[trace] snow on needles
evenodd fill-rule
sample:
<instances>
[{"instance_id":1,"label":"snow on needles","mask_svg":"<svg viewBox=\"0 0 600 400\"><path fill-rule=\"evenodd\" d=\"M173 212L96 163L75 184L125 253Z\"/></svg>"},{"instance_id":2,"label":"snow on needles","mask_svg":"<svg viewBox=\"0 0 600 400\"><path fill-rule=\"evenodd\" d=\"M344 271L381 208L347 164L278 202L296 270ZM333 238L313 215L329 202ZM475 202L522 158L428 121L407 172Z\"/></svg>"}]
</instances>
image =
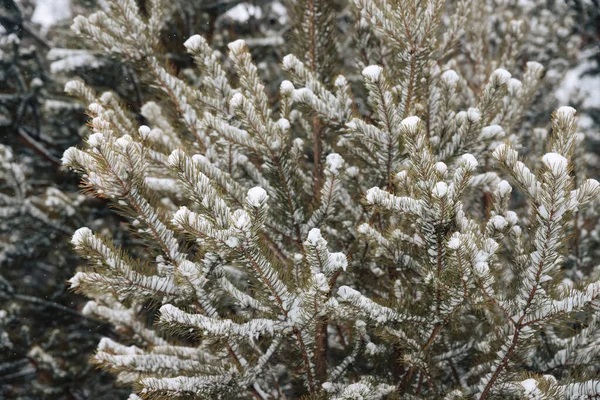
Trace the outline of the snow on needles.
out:
<instances>
[{"instance_id":1,"label":"snow on needles","mask_svg":"<svg viewBox=\"0 0 600 400\"><path fill-rule=\"evenodd\" d=\"M263 188L259 187L253 187L248 191L247 195L247 199L248 203L255 207L259 207L267 201L268 197L267 193L266 192Z\"/></svg>"},{"instance_id":2,"label":"snow on needles","mask_svg":"<svg viewBox=\"0 0 600 400\"><path fill-rule=\"evenodd\" d=\"M552 171L553 175L557 176L566 173L568 161L565 157L557 153L547 153L543 156L542 161L546 167Z\"/></svg>"},{"instance_id":3,"label":"snow on needles","mask_svg":"<svg viewBox=\"0 0 600 400\"><path fill-rule=\"evenodd\" d=\"M402 126L410 129L415 128L420 121L420 118L416 116L411 116L402 120L401 124Z\"/></svg>"},{"instance_id":4,"label":"snow on needles","mask_svg":"<svg viewBox=\"0 0 600 400\"><path fill-rule=\"evenodd\" d=\"M362 74L362 75L375 81L379 80L383 70L381 66L375 65L370 65L363 69Z\"/></svg>"},{"instance_id":5,"label":"snow on needles","mask_svg":"<svg viewBox=\"0 0 600 400\"><path fill-rule=\"evenodd\" d=\"M326 160L327 168L332 174L337 175L344 164L344 159L337 153L332 153L327 156Z\"/></svg>"}]
</instances>

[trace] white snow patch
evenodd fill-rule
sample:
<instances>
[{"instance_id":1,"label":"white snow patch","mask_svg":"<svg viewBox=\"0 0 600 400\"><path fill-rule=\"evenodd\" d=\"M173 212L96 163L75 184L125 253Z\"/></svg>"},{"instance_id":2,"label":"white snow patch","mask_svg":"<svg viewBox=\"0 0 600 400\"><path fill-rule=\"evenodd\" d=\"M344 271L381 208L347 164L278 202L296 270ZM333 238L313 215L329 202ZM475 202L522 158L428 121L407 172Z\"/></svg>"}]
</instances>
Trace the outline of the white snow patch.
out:
<instances>
[{"instance_id":1,"label":"white snow patch","mask_svg":"<svg viewBox=\"0 0 600 400\"><path fill-rule=\"evenodd\" d=\"M508 223L512 225L516 225L518 223L518 219L517 214L513 211L507 211L505 214L505 218Z\"/></svg>"},{"instance_id":2,"label":"white snow patch","mask_svg":"<svg viewBox=\"0 0 600 400\"><path fill-rule=\"evenodd\" d=\"M507 87L508 87L508 91L512 94L515 94L519 92L522 88L522 82L519 80L514 78L510 78L512 79L509 79Z\"/></svg>"},{"instance_id":3,"label":"white snow patch","mask_svg":"<svg viewBox=\"0 0 600 400\"><path fill-rule=\"evenodd\" d=\"M560 175L565 173L567 168L568 160L563 156L557 153L547 153L543 156L542 161L547 168L551 170L554 175Z\"/></svg>"},{"instance_id":4,"label":"white snow patch","mask_svg":"<svg viewBox=\"0 0 600 400\"><path fill-rule=\"evenodd\" d=\"M531 61L526 63L526 67L528 71L530 71L536 75L540 74L544 69L543 65L539 63L534 61Z\"/></svg>"},{"instance_id":5,"label":"white snow patch","mask_svg":"<svg viewBox=\"0 0 600 400\"><path fill-rule=\"evenodd\" d=\"M90 237L92 236L92 232L89 228L85 227L83 227L75 231L75 232L72 237L71 243L76 246L79 246L85 239Z\"/></svg>"},{"instance_id":6,"label":"white snow patch","mask_svg":"<svg viewBox=\"0 0 600 400\"><path fill-rule=\"evenodd\" d=\"M238 246L239 244L239 240L237 237L231 236L226 241L227 246L231 247L229 248L234 248Z\"/></svg>"},{"instance_id":7,"label":"white snow patch","mask_svg":"<svg viewBox=\"0 0 600 400\"><path fill-rule=\"evenodd\" d=\"M402 120L401 125L408 128L415 128L420 121L420 118L416 116L411 116Z\"/></svg>"},{"instance_id":8,"label":"white snow patch","mask_svg":"<svg viewBox=\"0 0 600 400\"><path fill-rule=\"evenodd\" d=\"M498 184L497 188L500 195L504 197L505 196L512 192L512 188L510 184L505 180L501 180Z\"/></svg>"},{"instance_id":9,"label":"white snow patch","mask_svg":"<svg viewBox=\"0 0 600 400\"><path fill-rule=\"evenodd\" d=\"M353 166L346 169L346 175L351 178L358 176L359 170L359 168L355 166Z\"/></svg>"},{"instance_id":10,"label":"white snow patch","mask_svg":"<svg viewBox=\"0 0 600 400\"><path fill-rule=\"evenodd\" d=\"M598 191L600 184L597 180L593 179L588 179L583 183L587 186L589 186L589 192L593 192L591 193Z\"/></svg>"},{"instance_id":11,"label":"white snow patch","mask_svg":"<svg viewBox=\"0 0 600 400\"><path fill-rule=\"evenodd\" d=\"M147 139L149 136L151 132L151 130L148 126L144 125L143 125L138 128L138 132L143 139Z\"/></svg>"},{"instance_id":12,"label":"white snow patch","mask_svg":"<svg viewBox=\"0 0 600 400\"><path fill-rule=\"evenodd\" d=\"M305 88L300 88L293 91L293 97L294 101L298 101L299 102L303 101L303 99L308 98L314 96L314 94L311 89Z\"/></svg>"},{"instance_id":13,"label":"white snow patch","mask_svg":"<svg viewBox=\"0 0 600 400\"><path fill-rule=\"evenodd\" d=\"M494 124L495 125L490 125L483 128L481 134L480 138L484 140L504 136L504 133L502 127Z\"/></svg>"},{"instance_id":14,"label":"white snow patch","mask_svg":"<svg viewBox=\"0 0 600 400\"><path fill-rule=\"evenodd\" d=\"M505 219L505 218L499 215L495 215L497 216L492 217L489 222L494 228L498 230L502 230L507 227L508 223Z\"/></svg>"},{"instance_id":15,"label":"white snow patch","mask_svg":"<svg viewBox=\"0 0 600 400\"><path fill-rule=\"evenodd\" d=\"M238 212L234 213L234 226L238 229L244 231L248 229L251 225L251 221L250 217L246 211L240 210L242 212Z\"/></svg>"},{"instance_id":16,"label":"white snow patch","mask_svg":"<svg viewBox=\"0 0 600 400\"><path fill-rule=\"evenodd\" d=\"M337 293L338 297L342 300L347 300L350 296L360 295L360 293L353 289L347 286L340 286Z\"/></svg>"},{"instance_id":17,"label":"white snow patch","mask_svg":"<svg viewBox=\"0 0 600 400\"><path fill-rule=\"evenodd\" d=\"M557 109L556 113L556 117L560 119L570 119L574 117L576 113L576 111L573 107L567 106L562 106Z\"/></svg>"},{"instance_id":18,"label":"white snow patch","mask_svg":"<svg viewBox=\"0 0 600 400\"><path fill-rule=\"evenodd\" d=\"M196 34L187 39L184 43L184 45L187 49L191 51L199 49L202 43L206 42L205 41L203 37L197 34Z\"/></svg>"},{"instance_id":19,"label":"white snow patch","mask_svg":"<svg viewBox=\"0 0 600 400\"><path fill-rule=\"evenodd\" d=\"M460 238L458 233L455 233L448 242L447 245L449 248L455 250L459 248L461 243Z\"/></svg>"},{"instance_id":20,"label":"white snow patch","mask_svg":"<svg viewBox=\"0 0 600 400\"><path fill-rule=\"evenodd\" d=\"M340 252L336 252L338 253L330 253L330 258L329 260L332 265L332 270L337 270L341 268L344 271L346 271L348 264L346 255Z\"/></svg>"},{"instance_id":21,"label":"white snow patch","mask_svg":"<svg viewBox=\"0 0 600 400\"><path fill-rule=\"evenodd\" d=\"M289 120L285 118L280 118L277 122L277 123L279 127L283 132L287 132L290 130L291 126Z\"/></svg>"},{"instance_id":22,"label":"white snow patch","mask_svg":"<svg viewBox=\"0 0 600 400\"><path fill-rule=\"evenodd\" d=\"M344 161L342 157L337 153L332 153L327 156L326 160L327 168L332 174L337 175L344 164Z\"/></svg>"},{"instance_id":23,"label":"white snow patch","mask_svg":"<svg viewBox=\"0 0 600 400\"><path fill-rule=\"evenodd\" d=\"M379 80L380 77L383 70L381 66L375 65L370 65L363 69L362 74L362 75L371 79L375 81Z\"/></svg>"},{"instance_id":24,"label":"white snow patch","mask_svg":"<svg viewBox=\"0 0 600 400\"><path fill-rule=\"evenodd\" d=\"M437 182L432 192L433 195L438 198L441 198L445 196L447 192L448 188L447 184L444 182Z\"/></svg>"},{"instance_id":25,"label":"white snow patch","mask_svg":"<svg viewBox=\"0 0 600 400\"><path fill-rule=\"evenodd\" d=\"M314 280L317 288L322 292L328 292L330 288L327 279L323 273L318 273L314 275Z\"/></svg>"},{"instance_id":26,"label":"white snow patch","mask_svg":"<svg viewBox=\"0 0 600 400\"><path fill-rule=\"evenodd\" d=\"M378 192L379 188L375 187L368 189L366 193L366 199L370 204L374 203L376 194L374 193Z\"/></svg>"},{"instance_id":27,"label":"white snow patch","mask_svg":"<svg viewBox=\"0 0 600 400\"><path fill-rule=\"evenodd\" d=\"M527 393L529 393L533 392L537 390L537 381L534 379L530 379L532 378L528 379L527 379L521 382L520 383Z\"/></svg>"},{"instance_id":28,"label":"white snow patch","mask_svg":"<svg viewBox=\"0 0 600 400\"><path fill-rule=\"evenodd\" d=\"M487 262L477 262L474 267L476 272L481 276L486 275L489 271L489 267Z\"/></svg>"},{"instance_id":29,"label":"white snow patch","mask_svg":"<svg viewBox=\"0 0 600 400\"><path fill-rule=\"evenodd\" d=\"M116 142L117 145L124 150L125 149L126 149L128 145L132 142L132 138L128 135L123 135L123 136L117 139Z\"/></svg>"},{"instance_id":30,"label":"white snow patch","mask_svg":"<svg viewBox=\"0 0 600 400\"><path fill-rule=\"evenodd\" d=\"M307 240L311 245L315 245L316 246L323 238L321 234L320 229L316 228L312 228L309 232L307 239Z\"/></svg>"},{"instance_id":31,"label":"white snow patch","mask_svg":"<svg viewBox=\"0 0 600 400\"><path fill-rule=\"evenodd\" d=\"M241 104L243 101L243 95L239 92L234 94L230 101L230 106L234 108L238 108Z\"/></svg>"},{"instance_id":32,"label":"white snow patch","mask_svg":"<svg viewBox=\"0 0 600 400\"><path fill-rule=\"evenodd\" d=\"M102 133L92 133L87 139L87 143L92 147L97 147L104 141L104 137Z\"/></svg>"},{"instance_id":33,"label":"white snow patch","mask_svg":"<svg viewBox=\"0 0 600 400\"><path fill-rule=\"evenodd\" d=\"M434 166L436 170L440 175L444 175L445 174L447 170L447 166L445 163L441 162L437 162Z\"/></svg>"},{"instance_id":34,"label":"white snow patch","mask_svg":"<svg viewBox=\"0 0 600 400\"><path fill-rule=\"evenodd\" d=\"M447 70L441 75L441 79L447 84L452 86L456 84L458 82L459 78L458 74L453 70Z\"/></svg>"},{"instance_id":35,"label":"white snow patch","mask_svg":"<svg viewBox=\"0 0 600 400\"><path fill-rule=\"evenodd\" d=\"M67 82L64 89L66 93L70 94L74 94L81 90L83 86L82 82L78 80L72 80Z\"/></svg>"},{"instance_id":36,"label":"white snow patch","mask_svg":"<svg viewBox=\"0 0 600 400\"><path fill-rule=\"evenodd\" d=\"M295 89L295 88L292 82L288 80L285 80L281 82L280 87L280 91L285 94L291 94Z\"/></svg>"},{"instance_id":37,"label":"white snow patch","mask_svg":"<svg viewBox=\"0 0 600 400\"><path fill-rule=\"evenodd\" d=\"M228 44L228 46L229 50L235 54L243 51L243 50L246 46L245 40L239 39L235 41Z\"/></svg>"},{"instance_id":38,"label":"white snow patch","mask_svg":"<svg viewBox=\"0 0 600 400\"><path fill-rule=\"evenodd\" d=\"M502 85L507 83L511 77L511 75L507 70L500 68L494 71L492 75L492 80L497 80L498 84Z\"/></svg>"},{"instance_id":39,"label":"white snow patch","mask_svg":"<svg viewBox=\"0 0 600 400\"><path fill-rule=\"evenodd\" d=\"M478 108L469 108L467 111L467 117L470 121L475 122L479 121L481 118L481 114Z\"/></svg>"},{"instance_id":40,"label":"white snow patch","mask_svg":"<svg viewBox=\"0 0 600 400\"><path fill-rule=\"evenodd\" d=\"M334 86L337 87L342 87L346 85L347 84L347 80L346 79L343 75L339 75L336 79L334 83Z\"/></svg>"},{"instance_id":41,"label":"white snow patch","mask_svg":"<svg viewBox=\"0 0 600 400\"><path fill-rule=\"evenodd\" d=\"M474 169L478 166L478 162L475 157L471 154L467 153L468 154L464 154L461 158L463 162L464 163L472 169Z\"/></svg>"},{"instance_id":42,"label":"white snow patch","mask_svg":"<svg viewBox=\"0 0 600 400\"><path fill-rule=\"evenodd\" d=\"M332 393L335 390L334 385L330 382L325 382L321 385L324 391Z\"/></svg>"},{"instance_id":43,"label":"white snow patch","mask_svg":"<svg viewBox=\"0 0 600 400\"><path fill-rule=\"evenodd\" d=\"M253 187L248 191L247 196L247 200L252 206L256 207L260 207L268 198L268 196L266 192L263 188L259 187Z\"/></svg>"}]
</instances>

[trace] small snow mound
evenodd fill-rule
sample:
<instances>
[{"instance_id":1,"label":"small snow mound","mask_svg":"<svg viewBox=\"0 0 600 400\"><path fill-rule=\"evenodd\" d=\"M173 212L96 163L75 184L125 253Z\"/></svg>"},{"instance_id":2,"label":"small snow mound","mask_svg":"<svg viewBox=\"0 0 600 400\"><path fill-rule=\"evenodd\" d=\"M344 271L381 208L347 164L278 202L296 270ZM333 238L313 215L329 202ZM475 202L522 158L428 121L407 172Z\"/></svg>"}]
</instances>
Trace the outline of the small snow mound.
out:
<instances>
[{"instance_id":1,"label":"small snow mound","mask_svg":"<svg viewBox=\"0 0 600 400\"><path fill-rule=\"evenodd\" d=\"M241 104L243 101L243 95L239 92L234 94L230 101L230 106L234 108L238 108Z\"/></svg>"},{"instance_id":2,"label":"small snow mound","mask_svg":"<svg viewBox=\"0 0 600 400\"><path fill-rule=\"evenodd\" d=\"M143 139L144 139L148 138L151 132L151 130L148 126L144 125L143 125L139 127L138 132Z\"/></svg>"},{"instance_id":3,"label":"small snow mound","mask_svg":"<svg viewBox=\"0 0 600 400\"><path fill-rule=\"evenodd\" d=\"M479 121L481 118L481 114L478 108L469 108L467 112L467 116L468 120L475 122Z\"/></svg>"},{"instance_id":4,"label":"small snow mound","mask_svg":"<svg viewBox=\"0 0 600 400\"><path fill-rule=\"evenodd\" d=\"M508 226L508 222L505 219L505 218L499 215L495 215L497 216L492 217L489 222L494 228L498 230L502 230Z\"/></svg>"},{"instance_id":5,"label":"small snow mound","mask_svg":"<svg viewBox=\"0 0 600 400\"><path fill-rule=\"evenodd\" d=\"M379 80L382 72L383 71L382 67L381 67L377 65L370 65L363 69L362 74L362 75L375 81Z\"/></svg>"},{"instance_id":6,"label":"small snow mound","mask_svg":"<svg viewBox=\"0 0 600 400\"><path fill-rule=\"evenodd\" d=\"M81 81L77 80L70 80L72 81L68 81L65 85L64 91L68 94L73 95L80 91L83 87L83 83Z\"/></svg>"},{"instance_id":7,"label":"small snow mound","mask_svg":"<svg viewBox=\"0 0 600 400\"><path fill-rule=\"evenodd\" d=\"M320 229L316 228L312 228L309 232L307 239L307 241L311 244L316 246L323 238L321 234Z\"/></svg>"},{"instance_id":8,"label":"small snow mound","mask_svg":"<svg viewBox=\"0 0 600 400\"><path fill-rule=\"evenodd\" d=\"M104 140L104 136L100 133L92 133L87 139L87 143L92 147L98 147Z\"/></svg>"},{"instance_id":9,"label":"small snow mound","mask_svg":"<svg viewBox=\"0 0 600 400\"><path fill-rule=\"evenodd\" d=\"M203 43L205 42L204 38L200 35L196 34L187 39L184 43L184 45L187 49L191 51L198 50Z\"/></svg>"},{"instance_id":10,"label":"small snow mound","mask_svg":"<svg viewBox=\"0 0 600 400\"><path fill-rule=\"evenodd\" d=\"M441 162L437 162L434 166L436 170L440 175L444 175L445 174L447 170L447 166L445 163Z\"/></svg>"},{"instance_id":11,"label":"small snow mound","mask_svg":"<svg viewBox=\"0 0 600 400\"><path fill-rule=\"evenodd\" d=\"M280 118L277 122L277 123L279 127L283 132L287 132L290 130L291 126L289 120L285 118Z\"/></svg>"},{"instance_id":12,"label":"small snow mound","mask_svg":"<svg viewBox=\"0 0 600 400\"><path fill-rule=\"evenodd\" d=\"M132 142L132 140L131 136L127 135L123 135L123 136L119 138L115 141L118 146L123 149L126 149L128 145Z\"/></svg>"},{"instance_id":13,"label":"small snow mound","mask_svg":"<svg viewBox=\"0 0 600 400\"><path fill-rule=\"evenodd\" d=\"M358 176L359 172L359 168L355 166L354 166L347 168L346 173L347 176L351 178L354 178Z\"/></svg>"},{"instance_id":14,"label":"small snow mound","mask_svg":"<svg viewBox=\"0 0 600 400\"><path fill-rule=\"evenodd\" d=\"M327 392L333 392L335 390L334 385L330 382L325 382L320 386Z\"/></svg>"},{"instance_id":15,"label":"small snow mound","mask_svg":"<svg viewBox=\"0 0 600 400\"><path fill-rule=\"evenodd\" d=\"M267 192L262 188L260 187L253 187L248 191L247 196L248 203L255 207L260 207L268 198Z\"/></svg>"},{"instance_id":16,"label":"small snow mound","mask_svg":"<svg viewBox=\"0 0 600 400\"><path fill-rule=\"evenodd\" d=\"M416 116L411 116L402 120L401 125L404 127L411 128L415 128L420 121L420 118Z\"/></svg>"},{"instance_id":17,"label":"small snow mound","mask_svg":"<svg viewBox=\"0 0 600 400\"><path fill-rule=\"evenodd\" d=\"M467 153L468 154L464 154L461 158L463 163L470 167L470 169L474 169L478 166L478 162L475 157L471 154Z\"/></svg>"},{"instance_id":18,"label":"small snow mound","mask_svg":"<svg viewBox=\"0 0 600 400\"><path fill-rule=\"evenodd\" d=\"M558 108L556 112L556 117L560 119L569 119L573 118L576 112L576 111L573 107L567 106L563 106L559 108Z\"/></svg>"},{"instance_id":19,"label":"small snow mound","mask_svg":"<svg viewBox=\"0 0 600 400\"><path fill-rule=\"evenodd\" d=\"M489 139L491 138L504 136L502 127L498 125L494 124L495 125L490 125L483 128L481 134L481 138L484 139Z\"/></svg>"},{"instance_id":20,"label":"small snow mound","mask_svg":"<svg viewBox=\"0 0 600 400\"><path fill-rule=\"evenodd\" d=\"M510 184L505 180L501 180L498 184L497 188L500 195L501 196L503 197L507 195L512 192L512 188Z\"/></svg>"},{"instance_id":21,"label":"small snow mound","mask_svg":"<svg viewBox=\"0 0 600 400\"><path fill-rule=\"evenodd\" d=\"M285 80L281 82L280 87L280 91L285 94L292 94L295 89L295 88L292 82L288 80Z\"/></svg>"},{"instance_id":22,"label":"small snow mound","mask_svg":"<svg viewBox=\"0 0 600 400\"><path fill-rule=\"evenodd\" d=\"M432 192L433 195L438 198L441 198L445 196L447 192L448 188L447 184L444 182L437 182Z\"/></svg>"},{"instance_id":23,"label":"small snow mound","mask_svg":"<svg viewBox=\"0 0 600 400\"><path fill-rule=\"evenodd\" d=\"M350 297L359 293L355 290L347 286L340 286L337 293L338 297L342 300L346 300Z\"/></svg>"},{"instance_id":24,"label":"small snow mound","mask_svg":"<svg viewBox=\"0 0 600 400\"><path fill-rule=\"evenodd\" d=\"M294 66L292 65L295 64L296 58L294 55L290 54L284 56L282 62L284 70L285 69L290 69Z\"/></svg>"},{"instance_id":25,"label":"small snow mound","mask_svg":"<svg viewBox=\"0 0 600 400\"><path fill-rule=\"evenodd\" d=\"M346 85L347 84L347 80L346 79L343 75L339 75L336 79L334 83L334 86L337 87L342 87Z\"/></svg>"},{"instance_id":26,"label":"small snow mound","mask_svg":"<svg viewBox=\"0 0 600 400\"><path fill-rule=\"evenodd\" d=\"M477 262L474 267L476 272L481 276L482 276L486 275L489 271L489 266L487 262Z\"/></svg>"},{"instance_id":27,"label":"small snow mound","mask_svg":"<svg viewBox=\"0 0 600 400\"><path fill-rule=\"evenodd\" d=\"M310 89L306 88L300 88L293 91L293 97L294 101L303 101L303 99L308 98L314 95L312 91Z\"/></svg>"},{"instance_id":28,"label":"small snow mound","mask_svg":"<svg viewBox=\"0 0 600 400\"><path fill-rule=\"evenodd\" d=\"M517 214L513 211L507 211L505 214L505 218L508 223L512 225L516 225L518 223L518 219Z\"/></svg>"},{"instance_id":29,"label":"small snow mound","mask_svg":"<svg viewBox=\"0 0 600 400\"><path fill-rule=\"evenodd\" d=\"M83 227L75 231L75 232L72 237L71 243L76 246L80 246L81 245L83 241L92 236L92 232L89 228L85 227Z\"/></svg>"},{"instance_id":30,"label":"small snow mound","mask_svg":"<svg viewBox=\"0 0 600 400\"><path fill-rule=\"evenodd\" d=\"M508 82L508 88L509 92L514 93L512 94L519 92L522 88L523 85L521 81L517 79L513 78L510 78Z\"/></svg>"},{"instance_id":31,"label":"small snow mound","mask_svg":"<svg viewBox=\"0 0 600 400\"><path fill-rule=\"evenodd\" d=\"M494 71L491 78L497 81L499 85L503 85L507 83L511 77L512 76L507 70L500 68Z\"/></svg>"},{"instance_id":32,"label":"small snow mound","mask_svg":"<svg viewBox=\"0 0 600 400\"><path fill-rule=\"evenodd\" d=\"M239 244L239 239L236 237L232 236L228 238L225 243L226 243L228 247L233 248L237 247Z\"/></svg>"},{"instance_id":33,"label":"small snow mound","mask_svg":"<svg viewBox=\"0 0 600 400\"><path fill-rule=\"evenodd\" d=\"M532 378L528 379L527 379L521 382L520 383L527 393L529 393L533 392L537 390L537 381L534 379L530 379Z\"/></svg>"},{"instance_id":34,"label":"small snow mound","mask_svg":"<svg viewBox=\"0 0 600 400\"><path fill-rule=\"evenodd\" d=\"M461 243L461 241L458 233L455 233L448 242L447 245L449 248L455 250L459 248Z\"/></svg>"},{"instance_id":35,"label":"small snow mound","mask_svg":"<svg viewBox=\"0 0 600 400\"><path fill-rule=\"evenodd\" d=\"M540 74L544 69L544 67L540 63L533 61L529 61L531 62L527 62L526 65L527 70L532 72L537 75L538 74Z\"/></svg>"},{"instance_id":36,"label":"small snow mound","mask_svg":"<svg viewBox=\"0 0 600 400\"><path fill-rule=\"evenodd\" d=\"M242 52L246 46L245 40L239 39L235 41L228 44L228 47L231 52L235 54Z\"/></svg>"},{"instance_id":37,"label":"small snow mound","mask_svg":"<svg viewBox=\"0 0 600 400\"><path fill-rule=\"evenodd\" d=\"M453 70L447 70L441 75L441 79L447 84L450 85L454 85L458 82L459 78L458 74Z\"/></svg>"},{"instance_id":38,"label":"small snow mound","mask_svg":"<svg viewBox=\"0 0 600 400\"><path fill-rule=\"evenodd\" d=\"M567 168L568 160L563 156L557 153L547 153L543 156L542 161L547 168L551 170L554 175L560 175L565 173Z\"/></svg>"},{"instance_id":39,"label":"small snow mound","mask_svg":"<svg viewBox=\"0 0 600 400\"><path fill-rule=\"evenodd\" d=\"M376 194L374 193L378 192L379 188L375 187L368 189L366 193L366 199L369 203L373 204L375 201Z\"/></svg>"},{"instance_id":40,"label":"small snow mound","mask_svg":"<svg viewBox=\"0 0 600 400\"><path fill-rule=\"evenodd\" d=\"M344 164L344 161L342 157L337 153L332 153L327 156L326 161L327 168L332 174L337 175Z\"/></svg>"}]
</instances>

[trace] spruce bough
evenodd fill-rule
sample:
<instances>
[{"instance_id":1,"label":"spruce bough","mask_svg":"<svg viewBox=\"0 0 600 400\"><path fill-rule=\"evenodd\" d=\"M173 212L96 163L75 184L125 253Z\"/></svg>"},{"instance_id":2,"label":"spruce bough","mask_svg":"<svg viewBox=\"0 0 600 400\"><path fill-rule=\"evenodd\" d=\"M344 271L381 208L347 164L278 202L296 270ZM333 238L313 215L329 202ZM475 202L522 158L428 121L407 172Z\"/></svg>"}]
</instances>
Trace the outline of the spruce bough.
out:
<instances>
[{"instance_id":1,"label":"spruce bough","mask_svg":"<svg viewBox=\"0 0 600 400\"><path fill-rule=\"evenodd\" d=\"M378 60L359 69L360 75L325 76L310 46L305 59L288 54L281 65L289 80L282 81L276 98L270 98L244 40L229 43L226 59L197 34L184 43L198 67L197 86L169 73L160 61L161 0L150 1L147 14L139 11L134 0L112 0L111 12L76 18L73 29L98 47L138 66L149 83L159 89L156 99L140 109L148 125L140 126L118 102L95 94L80 81L69 82L67 91L89 103L91 133L83 147L66 150L62 162L81 174L86 190L112 201L147 250L121 249L108 238L81 227L71 241L90 266L71 279L71 286L92 298L83 311L110 322L130 335L124 344L104 337L93 360L134 388L131 398L318 398L344 399L413 398L578 398L600 394L594 375L599 351L595 343L600 276L594 268L585 268L579 253L571 267L572 247L584 247L587 237L582 225L595 221L600 184L585 177L583 141L577 130L575 109L560 106L552 115L552 129L542 146L532 144L525 110L533 106L545 70L538 62L520 63L518 44L528 40L518 24L511 22L495 53L483 58L486 38L465 34L465 11L473 19L482 7L458 1L448 16L441 1L411 2L353 1L358 28L357 46L367 46L362 56ZM305 31L317 36L320 28L309 19ZM358 107L364 91L369 111Z\"/></svg>"}]
</instances>

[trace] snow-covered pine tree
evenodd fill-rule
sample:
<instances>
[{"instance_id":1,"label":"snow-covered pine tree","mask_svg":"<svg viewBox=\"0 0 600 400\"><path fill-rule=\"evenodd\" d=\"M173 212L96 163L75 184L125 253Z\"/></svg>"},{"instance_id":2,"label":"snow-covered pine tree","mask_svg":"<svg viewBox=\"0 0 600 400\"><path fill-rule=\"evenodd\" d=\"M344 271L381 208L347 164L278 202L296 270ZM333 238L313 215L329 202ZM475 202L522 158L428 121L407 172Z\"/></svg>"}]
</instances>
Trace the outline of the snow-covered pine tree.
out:
<instances>
[{"instance_id":1,"label":"snow-covered pine tree","mask_svg":"<svg viewBox=\"0 0 600 400\"><path fill-rule=\"evenodd\" d=\"M112 95L97 96L79 80L68 83L65 90L89 103L91 133L83 147L66 150L62 161L82 175L86 191L109 200L128 220L142 250L117 246L110 238L81 227L73 236L74 248L89 260L89 268L72 277L70 286L92 298L83 313L112 322L123 334L124 340L102 339L93 360L134 388L134 398L291 398L374 399L386 397L419 398L577 398L600 395L600 386L594 379L599 353L596 343L597 308L600 280L592 259L578 252L597 220L599 182L587 179L574 108L560 106L552 115L550 134L528 132L544 126L544 116L528 114L543 82L543 65L523 59L523 52L541 36L514 19L513 10L492 2L472 2L356 0L352 2L360 74L325 75L319 32L332 32L315 21L336 21L319 1L295 4L308 9L294 14L313 18L296 29L307 32L306 54L285 56L282 65L290 80L281 82L276 100L269 97L244 40L229 43L226 58L196 34L184 43L199 68L198 87L170 73L160 61L158 38L164 14L163 0L149 0L143 13L134 0L109 0L110 10L76 18L72 29L102 50L136 66L144 81L157 89L156 99L141 107L147 125L139 125ZM542 60L551 46L535 47Z\"/></svg>"}]
</instances>

